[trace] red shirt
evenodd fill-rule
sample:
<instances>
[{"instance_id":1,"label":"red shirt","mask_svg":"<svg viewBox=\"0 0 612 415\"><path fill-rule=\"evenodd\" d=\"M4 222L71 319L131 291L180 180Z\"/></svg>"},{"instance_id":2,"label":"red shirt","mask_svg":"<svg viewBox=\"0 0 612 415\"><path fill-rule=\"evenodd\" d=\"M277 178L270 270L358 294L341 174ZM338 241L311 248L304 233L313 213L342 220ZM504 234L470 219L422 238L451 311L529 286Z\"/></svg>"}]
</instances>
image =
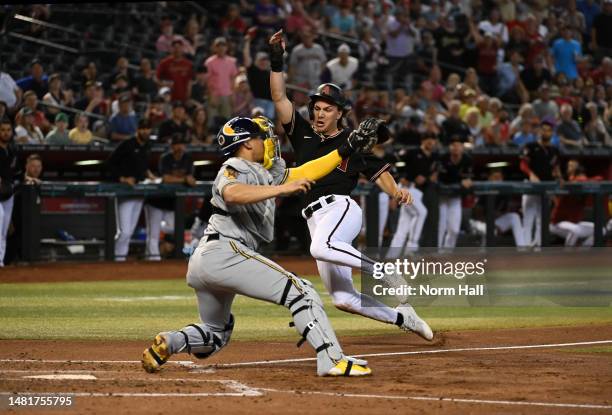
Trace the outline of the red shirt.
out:
<instances>
[{"instance_id":1,"label":"red shirt","mask_svg":"<svg viewBox=\"0 0 612 415\"><path fill-rule=\"evenodd\" d=\"M173 100L185 101L189 98L188 93L188 87L189 83L193 78L193 63L187 59L183 58L176 59L172 56L169 56L161 60L157 68L157 77L161 80L169 80L173 82L171 95Z\"/></svg>"},{"instance_id":2,"label":"red shirt","mask_svg":"<svg viewBox=\"0 0 612 415\"><path fill-rule=\"evenodd\" d=\"M497 56L498 49L494 41L491 45L492 46L486 49L485 44L486 43L482 42L478 44L478 58L477 69L478 73L486 75L494 75L496 72Z\"/></svg>"}]
</instances>

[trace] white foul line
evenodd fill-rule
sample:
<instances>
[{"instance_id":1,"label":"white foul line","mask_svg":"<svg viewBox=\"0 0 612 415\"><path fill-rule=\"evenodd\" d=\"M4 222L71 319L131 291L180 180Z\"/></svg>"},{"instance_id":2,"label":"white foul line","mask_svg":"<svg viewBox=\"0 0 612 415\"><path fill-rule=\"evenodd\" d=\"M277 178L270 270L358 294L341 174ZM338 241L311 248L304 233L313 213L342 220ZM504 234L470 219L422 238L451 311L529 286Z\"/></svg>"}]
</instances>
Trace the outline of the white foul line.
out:
<instances>
[{"instance_id":1,"label":"white foul line","mask_svg":"<svg viewBox=\"0 0 612 415\"><path fill-rule=\"evenodd\" d=\"M352 355L355 357L377 357L407 355L432 354L459 352L482 351L510 350L525 349L549 348L607 344L612 344L612 340L601 340L599 341L592 341L565 343L526 345L478 347L473 347L449 349L439 349L398 352L389 352L362 354ZM175 364L196 369L205 369L213 367L230 367L290 363L314 361L317 358L298 358L294 359L268 360L246 362L224 363L212 364L207 366L199 365L191 361L169 361L165 364ZM0 359L0 362L13 363L57 363L94 364L98 363L119 364L141 364L140 360L71 360L19 359Z\"/></svg>"},{"instance_id":2,"label":"white foul line","mask_svg":"<svg viewBox=\"0 0 612 415\"><path fill-rule=\"evenodd\" d=\"M512 405L535 406L571 408L592 409L612 409L612 405L585 404L563 403L541 402L517 401L480 399L457 398L443 397L413 396L383 395L369 394L337 393L333 392L294 390L281 390L269 388L258 388L258 390L275 393L302 394L308 394L330 396L337 397L366 398L406 400L434 401L438 402L467 403L502 405Z\"/></svg>"},{"instance_id":3,"label":"white foul line","mask_svg":"<svg viewBox=\"0 0 612 415\"><path fill-rule=\"evenodd\" d=\"M389 352L351 355L358 358L365 357L375 357L390 356L407 355L432 354L456 352L477 351L511 350L522 349L547 348L590 345L605 344L612 344L612 340L602 340L600 341L577 342L569 343L543 344L533 345L499 346L444 349L425 350L398 352ZM215 364L214 367L230 367L256 365L261 365L313 361L317 358L300 358L296 359L268 360L247 362L227 363L223 363Z\"/></svg>"}]
</instances>

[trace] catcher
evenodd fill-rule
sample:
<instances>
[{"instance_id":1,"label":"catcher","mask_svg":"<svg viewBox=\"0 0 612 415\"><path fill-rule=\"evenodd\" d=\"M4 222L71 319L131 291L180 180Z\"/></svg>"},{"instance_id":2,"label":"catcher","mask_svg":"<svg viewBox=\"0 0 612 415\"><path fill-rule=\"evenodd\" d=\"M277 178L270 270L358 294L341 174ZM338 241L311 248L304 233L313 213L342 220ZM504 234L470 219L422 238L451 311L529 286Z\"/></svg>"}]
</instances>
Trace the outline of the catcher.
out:
<instances>
[{"instance_id":1,"label":"catcher","mask_svg":"<svg viewBox=\"0 0 612 415\"><path fill-rule=\"evenodd\" d=\"M188 285L196 291L201 323L191 324L177 331L164 332L157 335L152 345L143 351L142 366L148 372L155 372L174 354L186 352L198 358L206 358L221 350L230 340L234 324L231 308L235 294L239 294L287 307L291 312L294 326L302 337L299 344L306 341L315 349L317 357L317 375L322 376L356 376L369 375L371 371L366 362L345 356L325 313L321 299L310 282L296 276L257 252L260 243L272 241L276 197L308 192L314 180L322 178L353 153L369 151L374 144L373 140L357 131L352 134L335 150L298 168L286 169L284 160L279 157L271 123L267 120L236 117L225 124L217 136L218 143L224 156L233 156L224 162L214 182L212 199L213 213L203 237L190 259L186 278Z\"/></svg>"},{"instance_id":2,"label":"catcher","mask_svg":"<svg viewBox=\"0 0 612 415\"><path fill-rule=\"evenodd\" d=\"M417 315L412 306L405 302L407 298L399 298L403 302L396 308L391 308L372 297L359 293L353 285L352 268L358 268L370 274L374 262L353 247L352 242L360 232L362 221L362 209L349 195L357 184L360 173L364 175L400 204L410 204L413 200L408 190L399 188L389 171L390 165L370 154L356 154L344 160L340 166L313 186L311 191L304 197L302 215L307 221L312 241L310 251L315 259L323 282L337 308L346 312L358 314L414 332L427 340L432 340L433 334L429 326ZM283 57L285 46L281 30L270 37L271 58L270 87L277 114L289 138L295 152L297 166L306 163L340 146L351 133L342 127L342 120L350 110L350 104L337 85L328 83L320 85L315 94L310 96L309 111L310 121L305 120L296 110L286 95L283 67ZM358 130L361 134L373 136L378 143L388 140L391 134L381 120L369 118L360 123ZM395 281L386 281L389 286L403 283L394 276Z\"/></svg>"}]
</instances>

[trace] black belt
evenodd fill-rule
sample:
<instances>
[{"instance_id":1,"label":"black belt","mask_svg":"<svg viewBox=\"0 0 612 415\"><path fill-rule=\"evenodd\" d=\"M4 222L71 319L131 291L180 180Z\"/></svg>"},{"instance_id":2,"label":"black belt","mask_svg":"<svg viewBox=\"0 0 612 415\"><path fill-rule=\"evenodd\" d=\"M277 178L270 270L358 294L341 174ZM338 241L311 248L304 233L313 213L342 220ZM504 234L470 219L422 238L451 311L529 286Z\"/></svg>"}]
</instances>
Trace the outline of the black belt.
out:
<instances>
[{"instance_id":1,"label":"black belt","mask_svg":"<svg viewBox=\"0 0 612 415\"><path fill-rule=\"evenodd\" d=\"M310 205L306 208L304 210L304 214L308 220L316 211L317 211L323 207L323 205L320 201ZM330 204L336 200L334 195L331 195L326 197L325 196L324 200L326 204Z\"/></svg>"}]
</instances>

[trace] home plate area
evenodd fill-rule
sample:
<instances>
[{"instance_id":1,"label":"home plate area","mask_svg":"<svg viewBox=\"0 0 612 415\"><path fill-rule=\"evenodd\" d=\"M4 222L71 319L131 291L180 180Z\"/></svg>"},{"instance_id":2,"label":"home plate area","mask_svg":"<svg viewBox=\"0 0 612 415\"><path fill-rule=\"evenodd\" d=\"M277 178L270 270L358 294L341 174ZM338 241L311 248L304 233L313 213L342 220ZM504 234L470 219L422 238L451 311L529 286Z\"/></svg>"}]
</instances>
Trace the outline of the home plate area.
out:
<instances>
[{"instance_id":1,"label":"home plate area","mask_svg":"<svg viewBox=\"0 0 612 415\"><path fill-rule=\"evenodd\" d=\"M209 360L191 362L186 355L175 356L157 375L143 372L138 359L145 345L141 342L2 341L4 353L0 356L0 409L23 413L41 413L42 408L8 407L9 396L34 396L51 393L73 395L74 405L60 411L76 413L116 413L118 407L129 413L174 413L192 410L228 413L378 413L396 410L400 413L530 413L571 414L612 413L612 357L610 353L590 353L589 348L612 346L612 326L589 327L524 329L443 333L434 346L408 336L346 337L346 352L365 356L373 370L373 376L365 378L318 378L311 352L307 348L296 349L292 342L235 342Z\"/></svg>"}]
</instances>

